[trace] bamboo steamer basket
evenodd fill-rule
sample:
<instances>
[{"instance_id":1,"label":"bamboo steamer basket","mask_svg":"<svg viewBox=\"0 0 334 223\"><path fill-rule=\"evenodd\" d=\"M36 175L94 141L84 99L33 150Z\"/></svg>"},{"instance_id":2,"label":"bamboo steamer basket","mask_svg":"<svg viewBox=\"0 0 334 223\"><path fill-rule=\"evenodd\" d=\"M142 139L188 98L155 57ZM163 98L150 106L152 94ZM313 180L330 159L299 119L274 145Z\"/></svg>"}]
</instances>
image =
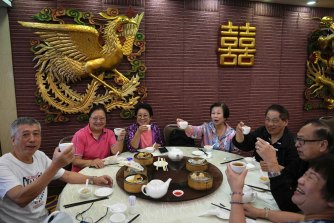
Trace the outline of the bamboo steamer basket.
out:
<instances>
[{"instance_id":1,"label":"bamboo steamer basket","mask_svg":"<svg viewBox=\"0 0 334 223\"><path fill-rule=\"evenodd\" d=\"M135 175L130 175L126 177L125 176L124 183L124 190L130 193L139 193L141 192L141 188L142 186L147 184L148 182L148 177L142 174L133 174ZM135 178L141 178L143 179L139 182L130 182Z\"/></svg>"},{"instance_id":2,"label":"bamboo steamer basket","mask_svg":"<svg viewBox=\"0 0 334 223\"><path fill-rule=\"evenodd\" d=\"M203 163L199 164L197 164L189 162L190 160L194 160L197 161L203 158L199 158L197 157L195 158L191 158L187 160L186 165L186 169L191 172L196 171L204 171L208 169L208 163L205 159Z\"/></svg>"},{"instance_id":3,"label":"bamboo steamer basket","mask_svg":"<svg viewBox=\"0 0 334 223\"><path fill-rule=\"evenodd\" d=\"M124 177L126 177L130 175L138 174L142 174L146 176L147 176L147 168L144 166L143 168L145 169L142 171L140 171L134 168L129 167L124 170Z\"/></svg>"},{"instance_id":4,"label":"bamboo steamer basket","mask_svg":"<svg viewBox=\"0 0 334 223\"><path fill-rule=\"evenodd\" d=\"M140 152L134 155L134 161L138 163L143 166L148 166L153 164L153 154L144 152Z\"/></svg>"},{"instance_id":5,"label":"bamboo steamer basket","mask_svg":"<svg viewBox=\"0 0 334 223\"><path fill-rule=\"evenodd\" d=\"M208 190L212 188L213 184L213 177L209 173L202 171L197 171L189 173L188 178L188 186L193 189L196 190Z\"/></svg>"}]
</instances>

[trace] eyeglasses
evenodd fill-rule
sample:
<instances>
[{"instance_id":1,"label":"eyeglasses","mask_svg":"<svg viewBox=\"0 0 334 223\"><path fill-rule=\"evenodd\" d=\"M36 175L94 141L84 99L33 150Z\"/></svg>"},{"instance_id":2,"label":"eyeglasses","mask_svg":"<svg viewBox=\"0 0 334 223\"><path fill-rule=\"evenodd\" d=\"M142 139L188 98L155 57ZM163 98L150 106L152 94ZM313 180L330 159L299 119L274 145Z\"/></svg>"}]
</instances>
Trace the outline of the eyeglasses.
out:
<instances>
[{"instance_id":1,"label":"eyeglasses","mask_svg":"<svg viewBox=\"0 0 334 223\"><path fill-rule=\"evenodd\" d=\"M148 115L137 115L137 118L148 118L150 116Z\"/></svg>"},{"instance_id":2,"label":"eyeglasses","mask_svg":"<svg viewBox=\"0 0 334 223\"><path fill-rule=\"evenodd\" d=\"M76 220L78 220L80 222L88 222L86 221L84 220L88 218L91 219L90 217L85 218L84 219L83 214L86 212L93 206L94 202L89 206L89 208L81 212L76 215ZM107 208L107 210L104 216L100 217L97 221L94 222L97 223L103 219L108 213L108 209L110 208Z\"/></svg>"},{"instance_id":3,"label":"eyeglasses","mask_svg":"<svg viewBox=\"0 0 334 223\"><path fill-rule=\"evenodd\" d=\"M107 119L106 118L102 117L91 117L91 119L95 122L99 121L103 122Z\"/></svg>"},{"instance_id":4,"label":"eyeglasses","mask_svg":"<svg viewBox=\"0 0 334 223\"><path fill-rule=\"evenodd\" d=\"M295 143L297 143L297 142L301 145L303 145L308 142L313 142L322 141L326 139L314 139L310 140L312 139L309 140L298 137L296 138L295 139Z\"/></svg>"}]
</instances>

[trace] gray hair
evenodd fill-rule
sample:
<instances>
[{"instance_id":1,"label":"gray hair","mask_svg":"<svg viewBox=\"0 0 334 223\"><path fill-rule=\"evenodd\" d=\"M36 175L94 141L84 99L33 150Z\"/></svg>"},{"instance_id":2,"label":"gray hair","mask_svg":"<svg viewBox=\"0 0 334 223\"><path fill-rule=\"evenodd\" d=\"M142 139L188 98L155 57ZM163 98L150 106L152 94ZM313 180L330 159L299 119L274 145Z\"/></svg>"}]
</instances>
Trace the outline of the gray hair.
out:
<instances>
[{"instance_id":1,"label":"gray hair","mask_svg":"<svg viewBox=\"0 0 334 223\"><path fill-rule=\"evenodd\" d=\"M28 117L20 117L14 121L11 125L11 137L15 136L15 135L17 132L18 127L22 125L38 125L39 129L41 129L41 125L40 124L36 119Z\"/></svg>"}]
</instances>

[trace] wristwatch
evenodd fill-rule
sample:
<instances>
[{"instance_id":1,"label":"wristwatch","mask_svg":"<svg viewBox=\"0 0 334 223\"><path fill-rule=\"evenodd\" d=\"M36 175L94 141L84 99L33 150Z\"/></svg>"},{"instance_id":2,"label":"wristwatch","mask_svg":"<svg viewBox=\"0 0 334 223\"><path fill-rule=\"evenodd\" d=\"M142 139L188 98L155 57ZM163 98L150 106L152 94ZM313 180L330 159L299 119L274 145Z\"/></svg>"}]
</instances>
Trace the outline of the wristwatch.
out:
<instances>
[{"instance_id":1,"label":"wristwatch","mask_svg":"<svg viewBox=\"0 0 334 223\"><path fill-rule=\"evenodd\" d=\"M90 176L88 177L89 181L89 184L94 185L94 178L97 176Z\"/></svg>"}]
</instances>

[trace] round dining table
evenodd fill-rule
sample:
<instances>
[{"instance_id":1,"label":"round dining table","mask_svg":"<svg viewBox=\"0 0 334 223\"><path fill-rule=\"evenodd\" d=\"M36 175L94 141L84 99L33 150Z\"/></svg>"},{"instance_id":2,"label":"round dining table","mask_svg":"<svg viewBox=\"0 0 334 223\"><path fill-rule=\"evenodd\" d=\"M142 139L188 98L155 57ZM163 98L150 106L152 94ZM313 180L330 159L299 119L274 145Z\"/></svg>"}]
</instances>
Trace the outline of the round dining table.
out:
<instances>
[{"instance_id":1,"label":"round dining table","mask_svg":"<svg viewBox=\"0 0 334 223\"><path fill-rule=\"evenodd\" d=\"M194 223L198 222L203 223L228 222L228 219L221 219L227 217L217 216L214 213L222 211L229 212L214 205L224 204L226 208L230 208L231 191L227 181L225 173L227 162L243 157L232 153L214 150L207 161L218 168L222 172L223 180L220 186L213 192L203 197L191 200L175 202L165 202L137 197L134 212L130 213L126 210L125 214L128 221L138 214L140 214L132 223L177 223L190 222ZM85 168L79 172L86 175L95 176L108 175L112 177L114 181L112 194L106 199L94 202L66 208L63 205L99 198L94 195L94 191L100 188L95 185L88 185L93 191L93 195L88 198L80 198L78 191L84 185L72 184L67 184L60 195L58 202L57 209L67 213L71 216L74 222L78 222L83 219L87 222L95 222L103 217L99 222L109 223L109 219L112 213L107 210L107 206L118 203L122 203L129 206L128 198L130 194L124 191L116 182L116 174L121 167L118 165L110 165L100 169L92 168ZM269 208L272 210L278 210L278 207L270 192L255 188L257 196L250 204L260 208ZM257 162L252 166L249 170L244 183L246 184L261 188L268 189L268 187L259 181L262 173ZM193 151L198 151L198 147L166 147L169 151L174 148L181 149L186 157L195 157ZM133 158L134 153L125 152L118 155L124 158ZM248 222L269 222L263 219L252 220L248 218ZM168 155L166 154L161 154L157 149L153 154L160 157ZM245 159L241 161L246 163Z\"/></svg>"}]
</instances>

